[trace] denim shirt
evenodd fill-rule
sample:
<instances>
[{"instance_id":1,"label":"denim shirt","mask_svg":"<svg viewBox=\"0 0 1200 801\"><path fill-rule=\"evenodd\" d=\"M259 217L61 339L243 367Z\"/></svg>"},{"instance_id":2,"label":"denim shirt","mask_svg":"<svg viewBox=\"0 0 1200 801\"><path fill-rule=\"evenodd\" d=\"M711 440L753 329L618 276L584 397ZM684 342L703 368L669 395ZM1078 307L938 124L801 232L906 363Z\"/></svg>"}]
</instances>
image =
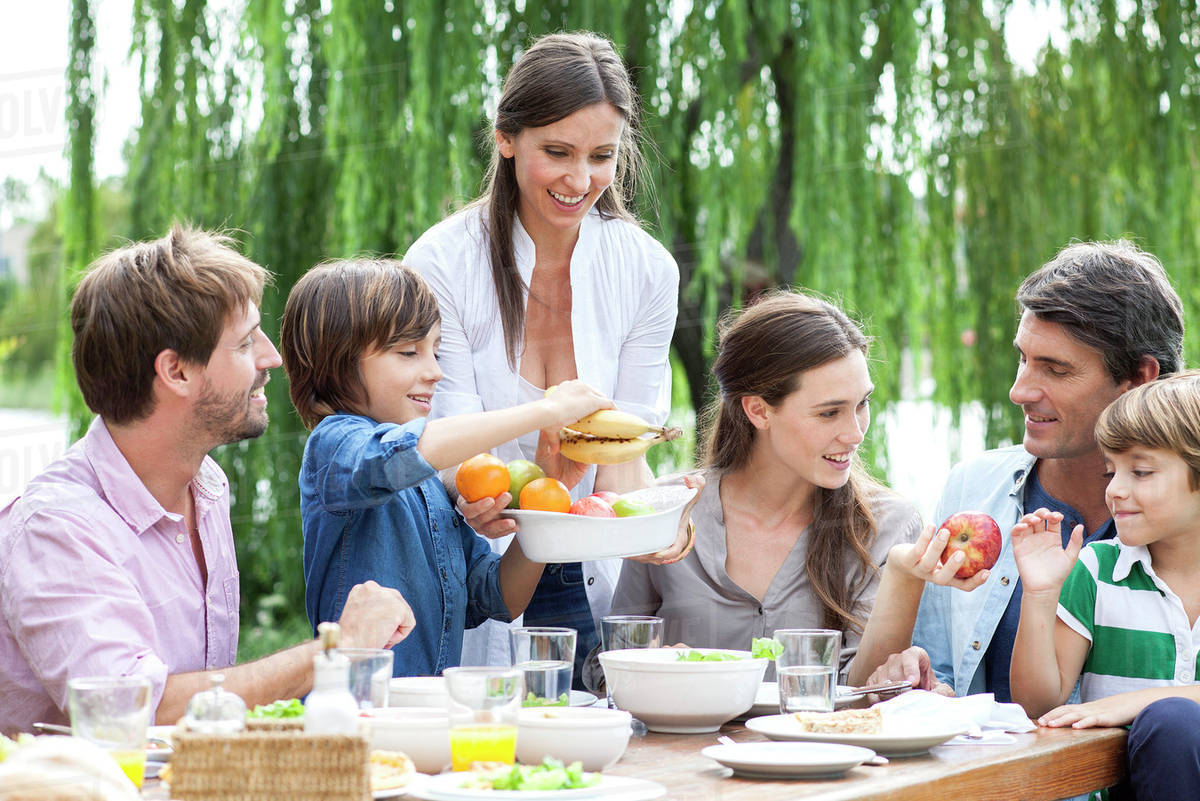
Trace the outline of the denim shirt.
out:
<instances>
[{"instance_id":1,"label":"denim shirt","mask_svg":"<svg viewBox=\"0 0 1200 801\"><path fill-rule=\"evenodd\" d=\"M996 520L1002 535L1001 553L986 582L971 593L928 583L923 592L912 642L926 649L938 679L950 685L958 696L986 692L982 660L1011 598L1018 579L1018 572L1010 541L1010 532L1023 513L1025 483L1036 460L1022 445L987 452L977 459L956 466L950 473L938 504L933 523L938 524L955 512L967 510L983 511Z\"/></svg>"},{"instance_id":2,"label":"denim shirt","mask_svg":"<svg viewBox=\"0 0 1200 801\"><path fill-rule=\"evenodd\" d=\"M306 610L311 624L339 618L351 587L368 580L399 590L413 610L417 627L395 648L394 675L433 675L459 663L464 629L490 618L510 620L499 585L499 556L468 526L454 508L436 472L415 448L427 421L422 417L402 425L378 422L359 415L340 413L323 418L307 440L299 479L303 530Z\"/></svg>"}]
</instances>

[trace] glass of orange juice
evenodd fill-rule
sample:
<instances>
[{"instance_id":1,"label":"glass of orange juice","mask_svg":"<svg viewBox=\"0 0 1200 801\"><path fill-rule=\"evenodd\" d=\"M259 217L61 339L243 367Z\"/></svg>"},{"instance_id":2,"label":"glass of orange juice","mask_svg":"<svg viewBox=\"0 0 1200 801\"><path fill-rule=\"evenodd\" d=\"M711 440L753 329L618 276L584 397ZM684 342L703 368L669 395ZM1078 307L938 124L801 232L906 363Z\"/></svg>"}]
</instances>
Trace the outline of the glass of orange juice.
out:
<instances>
[{"instance_id":1,"label":"glass of orange juice","mask_svg":"<svg viewBox=\"0 0 1200 801\"><path fill-rule=\"evenodd\" d=\"M523 675L521 670L510 668L486 667L457 667L444 670L449 700L451 762L453 771L467 771L477 762L498 762L512 764L515 759L518 713L523 692Z\"/></svg>"},{"instance_id":2,"label":"glass of orange juice","mask_svg":"<svg viewBox=\"0 0 1200 801\"><path fill-rule=\"evenodd\" d=\"M151 681L143 676L74 678L68 681L69 707L73 734L88 740L109 751L132 783L140 788L143 782L146 758L146 738L151 712Z\"/></svg>"}]
</instances>

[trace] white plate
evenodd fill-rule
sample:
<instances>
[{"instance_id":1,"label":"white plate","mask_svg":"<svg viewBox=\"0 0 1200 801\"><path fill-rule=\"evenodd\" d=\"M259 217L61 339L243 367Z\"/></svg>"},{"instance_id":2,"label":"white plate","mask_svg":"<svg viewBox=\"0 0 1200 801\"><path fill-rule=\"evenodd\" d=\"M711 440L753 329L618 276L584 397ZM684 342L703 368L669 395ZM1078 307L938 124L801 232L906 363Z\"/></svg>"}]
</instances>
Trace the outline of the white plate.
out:
<instances>
[{"instance_id":1,"label":"white plate","mask_svg":"<svg viewBox=\"0 0 1200 801\"><path fill-rule=\"evenodd\" d=\"M666 788L658 783L631 777L604 775L599 783L591 787L556 791L515 791L468 789L460 786L466 779L466 773L443 773L411 784L406 790L409 796L427 801L566 801L597 798L606 801L650 801L666 794Z\"/></svg>"},{"instance_id":2,"label":"white plate","mask_svg":"<svg viewBox=\"0 0 1200 801\"><path fill-rule=\"evenodd\" d=\"M932 747L940 744L965 731L962 727L936 728L906 725L901 721L885 721L883 732L876 734L845 734L809 732L802 730L793 715L778 714L752 718L746 722L746 728L764 735L772 740L826 742L863 746L889 757L913 756L925 753Z\"/></svg>"},{"instance_id":3,"label":"white plate","mask_svg":"<svg viewBox=\"0 0 1200 801\"><path fill-rule=\"evenodd\" d=\"M146 753L148 762L167 762L173 753L173 749L161 747L151 747L147 746ZM164 740L170 742L175 729L174 725L167 725L163 726L150 726L147 732L148 736Z\"/></svg>"},{"instance_id":4,"label":"white plate","mask_svg":"<svg viewBox=\"0 0 1200 801\"><path fill-rule=\"evenodd\" d=\"M591 706L597 702L597 696L589 692L571 689L569 695L569 705L573 707L586 707Z\"/></svg>"},{"instance_id":5,"label":"white plate","mask_svg":"<svg viewBox=\"0 0 1200 801\"><path fill-rule=\"evenodd\" d=\"M839 776L876 755L871 749L856 746L826 743L776 742L756 742L717 745L704 748L700 753L734 770L737 774L752 778L825 778Z\"/></svg>"},{"instance_id":6,"label":"white plate","mask_svg":"<svg viewBox=\"0 0 1200 801\"><path fill-rule=\"evenodd\" d=\"M619 518L602 518L546 511L507 509L500 514L516 521L518 525L517 538L525 555L531 560L546 563L560 563L642 555L666 548L674 542L683 508L697 491L680 485L650 487L624 494L623 498L642 500L654 508L656 513Z\"/></svg>"},{"instance_id":7,"label":"white plate","mask_svg":"<svg viewBox=\"0 0 1200 801\"><path fill-rule=\"evenodd\" d=\"M780 710L778 688L777 682L762 682L759 687L752 707L740 717L745 718L778 714ZM835 708L841 708L863 697L864 694L852 692L854 688L848 686L840 685L836 689L835 702Z\"/></svg>"}]
</instances>

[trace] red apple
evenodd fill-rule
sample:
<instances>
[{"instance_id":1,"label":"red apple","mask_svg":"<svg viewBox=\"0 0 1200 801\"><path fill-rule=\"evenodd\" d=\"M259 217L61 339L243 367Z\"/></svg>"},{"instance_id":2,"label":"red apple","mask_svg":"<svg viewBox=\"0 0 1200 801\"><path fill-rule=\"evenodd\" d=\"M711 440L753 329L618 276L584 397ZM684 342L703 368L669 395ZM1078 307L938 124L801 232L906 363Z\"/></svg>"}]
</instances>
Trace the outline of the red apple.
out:
<instances>
[{"instance_id":1,"label":"red apple","mask_svg":"<svg viewBox=\"0 0 1200 801\"><path fill-rule=\"evenodd\" d=\"M591 497L599 498L610 505L616 502L621 496L617 493L609 491L599 491L592 493Z\"/></svg>"},{"instance_id":2,"label":"red apple","mask_svg":"<svg viewBox=\"0 0 1200 801\"><path fill-rule=\"evenodd\" d=\"M949 533L949 539L941 557L943 563L947 562L953 553L960 550L966 559L954 575L960 579L969 578L979 571L993 567L998 559L1002 545L1001 532L996 522L987 514L977 511L966 511L953 514L944 521L938 530L945 528Z\"/></svg>"},{"instance_id":3,"label":"red apple","mask_svg":"<svg viewBox=\"0 0 1200 801\"><path fill-rule=\"evenodd\" d=\"M613 518L617 516L611 505L599 497L592 495L576 501L570 506L570 513L579 515L608 518Z\"/></svg>"}]
</instances>

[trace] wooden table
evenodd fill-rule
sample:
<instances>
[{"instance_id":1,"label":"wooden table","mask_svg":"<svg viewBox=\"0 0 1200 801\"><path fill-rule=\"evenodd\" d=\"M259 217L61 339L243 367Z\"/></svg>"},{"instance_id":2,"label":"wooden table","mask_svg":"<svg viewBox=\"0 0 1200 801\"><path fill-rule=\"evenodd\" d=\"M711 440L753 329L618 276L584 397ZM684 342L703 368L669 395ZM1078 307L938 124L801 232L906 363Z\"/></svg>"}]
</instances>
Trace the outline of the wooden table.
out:
<instances>
[{"instance_id":1,"label":"wooden table","mask_svg":"<svg viewBox=\"0 0 1200 801\"><path fill-rule=\"evenodd\" d=\"M657 781L668 788L668 799L710 799L722 801L768 801L797 798L819 801L865 801L873 799L904 801L1003 799L1007 801L1054 801L1112 785L1123 778L1126 730L1105 728L1084 730L1040 729L1033 733L1016 735L1017 743L1009 745L959 745L934 747L925 757L893 758L887 766L861 766L834 780L762 780L734 778L731 770L699 754L701 749L716 742L716 735L672 735L651 733L633 740L619 763L605 772ZM740 743L766 740L736 723L723 727L722 732Z\"/></svg>"},{"instance_id":2,"label":"wooden table","mask_svg":"<svg viewBox=\"0 0 1200 801\"><path fill-rule=\"evenodd\" d=\"M732 771L701 755L701 749L716 742L716 735L673 735L652 733L632 739L622 759L605 773L653 780L669 788L665 798L701 801L781 801L795 798L816 801L928 801L933 798L960 801L999 799L1006 801L1054 801L1115 784L1124 776L1125 729L1043 729L1018 736L1015 745L939 746L923 757L893 758L887 766L861 766L834 780L757 780L732 777ZM739 742L765 741L763 736L731 723L720 732ZM148 781L143 796L147 799L168 799L166 788L156 781Z\"/></svg>"}]
</instances>

